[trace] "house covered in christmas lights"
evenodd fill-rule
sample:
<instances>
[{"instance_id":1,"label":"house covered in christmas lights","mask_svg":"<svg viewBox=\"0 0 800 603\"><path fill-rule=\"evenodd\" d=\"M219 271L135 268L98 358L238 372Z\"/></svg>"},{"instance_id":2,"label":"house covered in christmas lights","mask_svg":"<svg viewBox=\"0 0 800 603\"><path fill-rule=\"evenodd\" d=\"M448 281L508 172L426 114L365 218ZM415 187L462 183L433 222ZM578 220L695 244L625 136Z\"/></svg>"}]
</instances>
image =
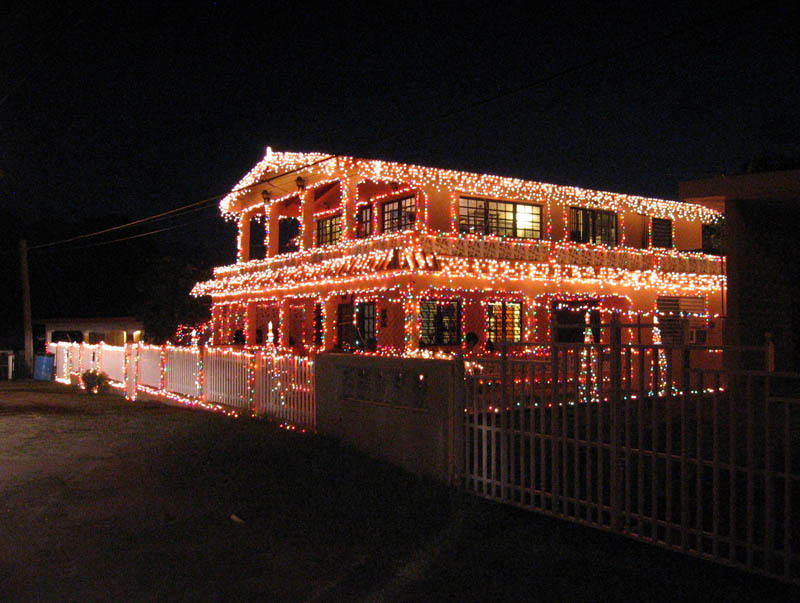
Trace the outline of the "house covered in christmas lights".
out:
<instances>
[{"instance_id":1,"label":"house covered in christmas lights","mask_svg":"<svg viewBox=\"0 0 800 603\"><path fill-rule=\"evenodd\" d=\"M301 354L332 350L352 350L394 355L458 352L481 354L495 352L500 342L513 343L517 353L536 353L537 346L553 342L603 341L603 330L595 326L616 317L623 324L660 322L661 328L644 329L648 337L703 343L720 343L725 290L724 259L709 248L722 217L718 211L706 206L420 166L313 153L271 152L264 157L220 203L224 217L238 221L238 255L236 264L215 268L213 279L196 284L192 294L212 297L213 344L272 345Z\"/></svg>"}]
</instances>

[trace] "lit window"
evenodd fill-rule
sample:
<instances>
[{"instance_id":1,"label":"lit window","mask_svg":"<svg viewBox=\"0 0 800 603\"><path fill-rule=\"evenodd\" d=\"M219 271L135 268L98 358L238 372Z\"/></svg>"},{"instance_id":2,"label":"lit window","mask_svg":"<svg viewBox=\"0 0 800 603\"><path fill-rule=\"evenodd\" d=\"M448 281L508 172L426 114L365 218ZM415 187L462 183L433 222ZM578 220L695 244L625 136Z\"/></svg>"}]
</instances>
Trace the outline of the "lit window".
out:
<instances>
[{"instance_id":1,"label":"lit window","mask_svg":"<svg viewBox=\"0 0 800 603\"><path fill-rule=\"evenodd\" d=\"M317 245L321 246L333 244L339 241L341 235L340 216L339 214L318 220L317 225Z\"/></svg>"},{"instance_id":2,"label":"lit window","mask_svg":"<svg viewBox=\"0 0 800 603\"><path fill-rule=\"evenodd\" d=\"M477 198L461 197L459 201L459 228L461 233L471 233L483 235L495 235L516 238L530 238L537 239L541 238L541 206L537 205L492 200Z\"/></svg>"},{"instance_id":3,"label":"lit window","mask_svg":"<svg viewBox=\"0 0 800 603\"><path fill-rule=\"evenodd\" d=\"M617 245L617 216L615 212L591 209L570 207L570 240L580 243L602 244L612 246Z\"/></svg>"},{"instance_id":4,"label":"lit window","mask_svg":"<svg viewBox=\"0 0 800 603\"><path fill-rule=\"evenodd\" d=\"M487 340L496 343L505 341L510 342L518 342L522 341L522 306L520 302L502 301L489 302L487 310Z\"/></svg>"},{"instance_id":5,"label":"lit window","mask_svg":"<svg viewBox=\"0 0 800 603\"><path fill-rule=\"evenodd\" d=\"M461 341L460 306L458 301L430 300L421 300L420 305L420 344L424 346L459 345Z\"/></svg>"},{"instance_id":6,"label":"lit window","mask_svg":"<svg viewBox=\"0 0 800 603\"><path fill-rule=\"evenodd\" d=\"M414 196L404 198L386 202L382 206L383 222L383 233L404 231L413 228L415 220L416 201Z\"/></svg>"},{"instance_id":7,"label":"lit window","mask_svg":"<svg viewBox=\"0 0 800 603\"><path fill-rule=\"evenodd\" d=\"M356 223L356 238L362 239L370 237L372 234L372 228L373 210L371 205L363 205L358 208Z\"/></svg>"}]
</instances>

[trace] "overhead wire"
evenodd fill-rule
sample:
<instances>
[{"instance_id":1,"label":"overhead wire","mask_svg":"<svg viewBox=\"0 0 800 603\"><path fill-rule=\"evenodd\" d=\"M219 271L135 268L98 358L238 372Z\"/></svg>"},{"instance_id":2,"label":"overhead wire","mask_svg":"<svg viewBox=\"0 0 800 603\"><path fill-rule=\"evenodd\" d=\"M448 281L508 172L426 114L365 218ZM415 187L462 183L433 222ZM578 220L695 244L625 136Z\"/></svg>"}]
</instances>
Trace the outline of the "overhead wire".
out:
<instances>
[{"instance_id":1,"label":"overhead wire","mask_svg":"<svg viewBox=\"0 0 800 603\"><path fill-rule=\"evenodd\" d=\"M136 239L173 230L194 224L206 222L205 220L199 219L150 231L106 241L77 246L69 247L65 248L64 251L68 251L84 249L102 246L129 240Z\"/></svg>"},{"instance_id":2,"label":"overhead wire","mask_svg":"<svg viewBox=\"0 0 800 603\"><path fill-rule=\"evenodd\" d=\"M474 101L445 112L435 117L402 129L389 135L381 137L372 142L376 144L405 135L417 130L424 125L430 126L483 106L487 105L553 81L587 68L616 58L662 41L683 32L690 23L686 19L662 35L649 38L600 55L594 58L563 69L526 83ZM286 176L344 156L340 153L334 153L315 161L307 163L222 194L217 195L151 216L94 232L56 241L30 246L30 250L42 249L100 235L156 220L172 214L178 214L192 208L218 201L230 194L247 190L260 185L267 184ZM737 10L728 12L727 18L751 8L758 3L753 2L742 6ZM710 17L692 25L700 26L714 19Z\"/></svg>"}]
</instances>

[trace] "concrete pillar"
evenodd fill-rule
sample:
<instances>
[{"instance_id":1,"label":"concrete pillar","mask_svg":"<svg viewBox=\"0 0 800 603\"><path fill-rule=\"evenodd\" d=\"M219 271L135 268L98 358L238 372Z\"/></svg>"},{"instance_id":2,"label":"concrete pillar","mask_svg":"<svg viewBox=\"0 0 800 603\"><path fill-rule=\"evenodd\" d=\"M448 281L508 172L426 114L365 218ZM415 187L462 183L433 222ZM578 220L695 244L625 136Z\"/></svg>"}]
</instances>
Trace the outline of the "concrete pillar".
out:
<instances>
[{"instance_id":1,"label":"concrete pillar","mask_svg":"<svg viewBox=\"0 0 800 603\"><path fill-rule=\"evenodd\" d=\"M339 296L330 296L324 300L324 322L323 326L324 338L324 350L329 351L333 349L335 343L336 333L336 329L337 311Z\"/></svg>"},{"instance_id":2,"label":"concrete pillar","mask_svg":"<svg viewBox=\"0 0 800 603\"><path fill-rule=\"evenodd\" d=\"M250 238L250 215L247 213L243 213L239 215L238 228L238 243L237 255L238 261L245 262L249 260Z\"/></svg>"},{"instance_id":3,"label":"concrete pillar","mask_svg":"<svg viewBox=\"0 0 800 603\"><path fill-rule=\"evenodd\" d=\"M278 255L279 245L279 221L280 207L278 203L273 203L268 207L267 220L267 257L273 257Z\"/></svg>"},{"instance_id":4,"label":"concrete pillar","mask_svg":"<svg viewBox=\"0 0 800 603\"><path fill-rule=\"evenodd\" d=\"M356 238L355 210L357 198L357 181L355 177L349 177L341 181L341 187L343 199L342 232L342 236L343 240L351 240Z\"/></svg>"},{"instance_id":5,"label":"concrete pillar","mask_svg":"<svg viewBox=\"0 0 800 603\"><path fill-rule=\"evenodd\" d=\"M278 345L282 348L287 348L289 345L290 306L290 302L289 298L285 297L279 301L279 325L278 329L279 339Z\"/></svg>"},{"instance_id":6,"label":"concrete pillar","mask_svg":"<svg viewBox=\"0 0 800 603\"><path fill-rule=\"evenodd\" d=\"M419 297L417 291L411 290L408 297L403 302L404 330L404 350L407 354L419 350L420 334L420 310Z\"/></svg>"},{"instance_id":7,"label":"concrete pillar","mask_svg":"<svg viewBox=\"0 0 800 603\"><path fill-rule=\"evenodd\" d=\"M559 203L552 203L550 207L551 215L551 232L552 240L558 242L562 242L565 236L569 237L567 230L569 227L569 214L570 210L568 205Z\"/></svg>"},{"instance_id":8,"label":"concrete pillar","mask_svg":"<svg viewBox=\"0 0 800 603\"><path fill-rule=\"evenodd\" d=\"M256 303L249 302L246 306L245 338L246 344L250 346L256 345L256 332L257 328L256 321Z\"/></svg>"},{"instance_id":9,"label":"concrete pillar","mask_svg":"<svg viewBox=\"0 0 800 603\"><path fill-rule=\"evenodd\" d=\"M315 191L313 189L304 191L301 220L303 227L303 233L301 245L301 249L308 249L313 248L315 232L315 224L313 219Z\"/></svg>"}]
</instances>

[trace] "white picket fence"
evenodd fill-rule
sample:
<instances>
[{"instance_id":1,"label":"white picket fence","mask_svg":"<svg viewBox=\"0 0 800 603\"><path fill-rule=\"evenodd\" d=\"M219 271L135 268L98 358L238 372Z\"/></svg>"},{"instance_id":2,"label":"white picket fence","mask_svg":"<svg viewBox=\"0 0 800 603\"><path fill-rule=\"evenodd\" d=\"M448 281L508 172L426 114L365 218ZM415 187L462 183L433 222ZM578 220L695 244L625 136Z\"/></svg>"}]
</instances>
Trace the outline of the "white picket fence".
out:
<instances>
[{"instance_id":1,"label":"white picket fence","mask_svg":"<svg viewBox=\"0 0 800 603\"><path fill-rule=\"evenodd\" d=\"M62 343L50 344L49 350L55 357L55 379L66 384L86 370L100 370L107 374L116 388L124 389L127 397L132 398L142 391L192 405L232 412L273 418L295 426L316 429L316 412L314 396L314 362L312 358L278 354L265 350L244 350L218 347L192 348L138 344L119 346Z\"/></svg>"}]
</instances>

